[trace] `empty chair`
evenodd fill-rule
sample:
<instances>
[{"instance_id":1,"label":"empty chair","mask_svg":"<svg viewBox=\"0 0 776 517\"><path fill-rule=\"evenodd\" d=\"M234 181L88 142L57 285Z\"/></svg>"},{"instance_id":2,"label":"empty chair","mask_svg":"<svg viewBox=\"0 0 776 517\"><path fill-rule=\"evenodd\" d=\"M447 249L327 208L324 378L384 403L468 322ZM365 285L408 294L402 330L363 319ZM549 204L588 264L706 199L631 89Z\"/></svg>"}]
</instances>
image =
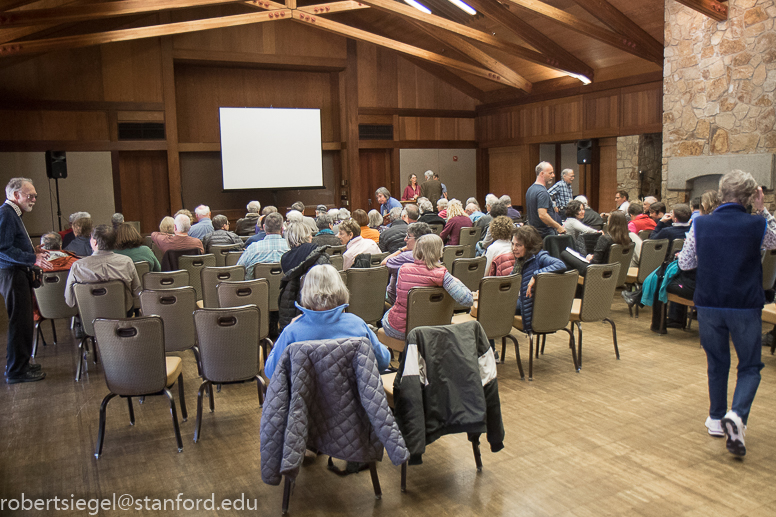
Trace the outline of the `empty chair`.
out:
<instances>
[{"instance_id":1,"label":"empty chair","mask_svg":"<svg viewBox=\"0 0 776 517\"><path fill-rule=\"evenodd\" d=\"M148 235L143 238L143 244L148 247L152 249L153 249L153 240L151 236L149 235Z\"/></svg>"},{"instance_id":2,"label":"empty chair","mask_svg":"<svg viewBox=\"0 0 776 517\"><path fill-rule=\"evenodd\" d=\"M638 268L629 268L626 278L626 284L633 284L635 288L643 284L649 274L650 274L661 266L665 259L668 248L668 239L661 239L657 240L647 240L643 242L639 258L639 264ZM636 304L636 317L638 317L638 304ZM633 316L632 307L629 306L630 315Z\"/></svg>"},{"instance_id":3,"label":"empty chair","mask_svg":"<svg viewBox=\"0 0 776 517\"><path fill-rule=\"evenodd\" d=\"M346 311L360 317L367 323L374 324L383 317L385 301L385 294L390 274L386 265L368 268L352 268L347 271L347 285L350 296L349 306Z\"/></svg>"},{"instance_id":4,"label":"empty chair","mask_svg":"<svg viewBox=\"0 0 776 517\"><path fill-rule=\"evenodd\" d=\"M142 233L141 230L141 226L140 221L125 221L125 224L132 225L139 234Z\"/></svg>"},{"instance_id":5,"label":"empty chair","mask_svg":"<svg viewBox=\"0 0 776 517\"><path fill-rule=\"evenodd\" d=\"M474 258L459 258L454 260L450 272L454 276L463 282L469 290L476 291L479 287L479 282L486 274L485 270L487 259L485 255ZM457 303L453 309L457 311L463 310L468 308Z\"/></svg>"},{"instance_id":6,"label":"empty chair","mask_svg":"<svg viewBox=\"0 0 776 517\"><path fill-rule=\"evenodd\" d=\"M126 317L127 309L125 299L126 285L119 279L107 282L88 284L74 284L73 287L82 326L85 335L79 343L79 360L76 373L76 381L80 380L81 374L86 366L87 355L89 350L88 345L89 340L96 346L95 333L93 323L95 319L100 318L117 319ZM97 364L97 346L93 348L93 362Z\"/></svg>"},{"instance_id":7,"label":"empty chair","mask_svg":"<svg viewBox=\"0 0 776 517\"><path fill-rule=\"evenodd\" d=\"M243 281L245 278L245 268L239 264L234 266L214 267L206 267L201 270L201 282L203 307L210 308L216 308L219 306L218 301L217 284L226 281Z\"/></svg>"},{"instance_id":8,"label":"empty chair","mask_svg":"<svg viewBox=\"0 0 776 517\"><path fill-rule=\"evenodd\" d=\"M466 246L462 245L446 245L443 249L442 262L448 271L452 271L452 267L454 260L461 258L466 258L467 254L467 250Z\"/></svg>"},{"instance_id":9,"label":"empty chair","mask_svg":"<svg viewBox=\"0 0 776 517\"><path fill-rule=\"evenodd\" d=\"M469 258L474 257L476 243L481 239L482 227L465 227L460 230L459 244L467 247L465 255L465 258Z\"/></svg>"},{"instance_id":10,"label":"empty chair","mask_svg":"<svg viewBox=\"0 0 776 517\"><path fill-rule=\"evenodd\" d=\"M142 286L143 277L146 273L150 272L151 268L151 264L147 261L137 261L139 262L134 262L135 268ZM139 297L135 294L134 299L133 307L136 311L140 309L140 302Z\"/></svg>"},{"instance_id":11,"label":"empty chair","mask_svg":"<svg viewBox=\"0 0 776 517\"><path fill-rule=\"evenodd\" d=\"M378 267L382 264L380 263L391 253L387 252L381 253L370 254L370 267Z\"/></svg>"},{"instance_id":12,"label":"empty chair","mask_svg":"<svg viewBox=\"0 0 776 517\"><path fill-rule=\"evenodd\" d=\"M205 388L209 390L210 411L214 412L214 399L211 385L239 383L256 380L258 387L259 406L263 404L264 382L260 375L259 338L260 318L259 309L253 305L233 308L199 309L194 312L194 319L199 347L203 381L198 391L196 425L194 435L194 442L198 441L201 429L202 413L202 399Z\"/></svg>"},{"instance_id":13,"label":"empty chair","mask_svg":"<svg viewBox=\"0 0 776 517\"><path fill-rule=\"evenodd\" d=\"M35 337L33 342L32 357L36 356L39 339L43 339L44 346L46 341L43 337L41 326L44 320L51 320L54 344L58 344L54 319L71 318L78 314L78 307L68 307L64 297L66 282L69 271L60 271L58 272L44 272L41 281L41 286L35 289L34 293L40 314L42 318L35 323Z\"/></svg>"},{"instance_id":14,"label":"empty chair","mask_svg":"<svg viewBox=\"0 0 776 517\"><path fill-rule=\"evenodd\" d=\"M561 253L567 248L575 249L574 239L569 235L549 235L543 238L543 249L547 251L547 253L556 258L561 258Z\"/></svg>"},{"instance_id":15,"label":"empty chair","mask_svg":"<svg viewBox=\"0 0 776 517\"><path fill-rule=\"evenodd\" d=\"M204 255L184 255L179 258L178 262L179 268L189 272L189 280L190 284L196 291L198 300L202 300L201 271L206 267L215 267L215 256L212 254L208 254Z\"/></svg>"},{"instance_id":16,"label":"empty chair","mask_svg":"<svg viewBox=\"0 0 776 517\"><path fill-rule=\"evenodd\" d=\"M112 398L119 396L127 399L131 425L135 424L132 397L144 397L154 395L165 395L169 399L178 451L182 451L182 444L175 402L169 389L177 380L179 387L179 396L183 421L187 420L182 373L181 359L177 357L165 357L163 321L154 315L145 317L126 319L97 319L94 323L94 331L100 344L106 384L110 392L102 401L100 409L99 429L95 454L96 459L101 456L104 441L107 405Z\"/></svg>"},{"instance_id":17,"label":"empty chair","mask_svg":"<svg viewBox=\"0 0 776 517\"><path fill-rule=\"evenodd\" d=\"M444 228L444 224L435 223L429 224L429 225L433 233L437 235L441 234L441 233Z\"/></svg>"},{"instance_id":18,"label":"empty chair","mask_svg":"<svg viewBox=\"0 0 776 517\"><path fill-rule=\"evenodd\" d=\"M259 337L265 361L268 353L268 345L272 346L272 342L269 338L269 281L265 278L242 281L227 281L219 282L217 286L218 299L220 308L238 307L248 305L256 305L260 312L260 325Z\"/></svg>"},{"instance_id":19,"label":"empty chair","mask_svg":"<svg viewBox=\"0 0 776 517\"><path fill-rule=\"evenodd\" d=\"M172 249L165 251L160 261L162 271L174 271L180 269L184 269L179 263L179 257L186 255L201 255L199 248L192 248L190 249Z\"/></svg>"},{"instance_id":20,"label":"empty chair","mask_svg":"<svg viewBox=\"0 0 776 517\"><path fill-rule=\"evenodd\" d=\"M229 266L237 265L238 262L244 251L229 251L226 255L224 265Z\"/></svg>"},{"instance_id":21,"label":"empty chair","mask_svg":"<svg viewBox=\"0 0 776 517\"><path fill-rule=\"evenodd\" d=\"M144 290L147 289L162 289L182 287L189 285L189 273L185 270L176 270L178 271L160 272L149 272L144 275L141 282Z\"/></svg>"},{"instance_id":22,"label":"empty chair","mask_svg":"<svg viewBox=\"0 0 776 517\"><path fill-rule=\"evenodd\" d=\"M230 252L235 250L239 248L234 245L211 245L209 249L210 253L214 254L216 261L216 267L221 267L226 266L226 258Z\"/></svg>"},{"instance_id":23,"label":"empty chair","mask_svg":"<svg viewBox=\"0 0 776 517\"><path fill-rule=\"evenodd\" d=\"M159 262L160 262L161 265L163 259L164 253L151 238L149 235L148 237L146 237L147 241L146 242L149 246ZM148 244L148 240L152 240L150 244Z\"/></svg>"},{"instance_id":24,"label":"empty chair","mask_svg":"<svg viewBox=\"0 0 776 517\"><path fill-rule=\"evenodd\" d=\"M161 317L164 323L164 337L165 353L171 353L192 350L196 359L198 370L200 370L199 352L196 343L196 336L192 314L196 308L196 295L192 286L187 286L170 289L152 290L145 290L140 293L140 298L143 315L148 317L153 315Z\"/></svg>"},{"instance_id":25,"label":"empty chair","mask_svg":"<svg viewBox=\"0 0 776 517\"><path fill-rule=\"evenodd\" d=\"M609 250L608 263L619 263L621 267L619 273L617 287L621 287L626 283L629 266L636 246L632 244L624 248L619 244L612 244Z\"/></svg>"},{"instance_id":26,"label":"empty chair","mask_svg":"<svg viewBox=\"0 0 776 517\"><path fill-rule=\"evenodd\" d=\"M578 365L581 369L582 361L582 327L581 323L586 322L604 321L610 324L612 328L613 343L616 357L619 361L619 352L617 342L615 323L609 317L613 298L619 273L620 263L613 264L598 264L588 266L586 276L582 298L575 298L572 306L570 319L572 326L576 325L578 332L577 345L578 349L577 356Z\"/></svg>"},{"instance_id":27,"label":"empty chair","mask_svg":"<svg viewBox=\"0 0 776 517\"><path fill-rule=\"evenodd\" d=\"M405 335L409 335L410 331L416 327L424 326L447 325L451 323L455 302L443 287L413 287L408 293L407 319ZM377 333L378 340L388 348L403 353L405 346L405 341L391 338L380 328Z\"/></svg>"},{"instance_id":28,"label":"empty chair","mask_svg":"<svg viewBox=\"0 0 776 517\"><path fill-rule=\"evenodd\" d=\"M672 243L669 251L668 256L669 257L673 258L677 252L681 251L683 247L685 240L686 239L674 239Z\"/></svg>"},{"instance_id":29,"label":"empty chair","mask_svg":"<svg viewBox=\"0 0 776 517\"><path fill-rule=\"evenodd\" d=\"M337 255L331 255L329 256L329 260L332 266L339 271L342 271L344 267L344 260L343 256L341 254Z\"/></svg>"},{"instance_id":30,"label":"empty chair","mask_svg":"<svg viewBox=\"0 0 776 517\"><path fill-rule=\"evenodd\" d=\"M650 237L652 230L640 230L637 235L640 238L644 241L648 239Z\"/></svg>"},{"instance_id":31,"label":"empty chair","mask_svg":"<svg viewBox=\"0 0 776 517\"><path fill-rule=\"evenodd\" d=\"M280 282L284 275L280 263L260 263L255 265L254 270L254 278L264 278L268 280L269 284L269 311L278 311L278 301L280 290Z\"/></svg>"},{"instance_id":32,"label":"empty chair","mask_svg":"<svg viewBox=\"0 0 776 517\"><path fill-rule=\"evenodd\" d=\"M531 330L525 330L521 316L514 316L513 327L529 335L529 381L532 381L532 373L534 350L534 336L542 336L542 348L547 335L562 330L569 334L569 346L571 350L575 371L579 370L574 343L574 337L570 330L565 328L569 321L577 284L578 273L575 269L562 274L552 273L541 273L535 276L536 280L533 290L533 308L531 324ZM539 349L539 344L537 340L536 347L536 356L538 359Z\"/></svg>"}]
</instances>

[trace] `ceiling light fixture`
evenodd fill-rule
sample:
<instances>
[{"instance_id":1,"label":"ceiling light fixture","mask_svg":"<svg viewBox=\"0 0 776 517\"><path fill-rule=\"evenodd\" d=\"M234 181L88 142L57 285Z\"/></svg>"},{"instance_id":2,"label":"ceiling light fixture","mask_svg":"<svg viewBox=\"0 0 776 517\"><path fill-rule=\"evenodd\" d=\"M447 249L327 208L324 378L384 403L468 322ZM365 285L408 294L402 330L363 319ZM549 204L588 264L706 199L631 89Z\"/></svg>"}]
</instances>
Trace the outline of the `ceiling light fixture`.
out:
<instances>
[{"instance_id":1,"label":"ceiling light fixture","mask_svg":"<svg viewBox=\"0 0 776 517\"><path fill-rule=\"evenodd\" d=\"M404 0L407 4L417 9L418 10L427 14L432 14L431 10L430 10L415 0Z\"/></svg>"},{"instance_id":2,"label":"ceiling light fixture","mask_svg":"<svg viewBox=\"0 0 776 517\"><path fill-rule=\"evenodd\" d=\"M584 84L586 85L591 84L592 81L587 77L583 75L579 74L569 73L567 75L571 77L575 78L579 80Z\"/></svg>"},{"instance_id":3,"label":"ceiling light fixture","mask_svg":"<svg viewBox=\"0 0 776 517\"><path fill-rule=\"evenodd\" d=\"M461 0L449 0L451 3L468 14L473 16L477 14L476 10Z\"/></svg>"}]
</instances>

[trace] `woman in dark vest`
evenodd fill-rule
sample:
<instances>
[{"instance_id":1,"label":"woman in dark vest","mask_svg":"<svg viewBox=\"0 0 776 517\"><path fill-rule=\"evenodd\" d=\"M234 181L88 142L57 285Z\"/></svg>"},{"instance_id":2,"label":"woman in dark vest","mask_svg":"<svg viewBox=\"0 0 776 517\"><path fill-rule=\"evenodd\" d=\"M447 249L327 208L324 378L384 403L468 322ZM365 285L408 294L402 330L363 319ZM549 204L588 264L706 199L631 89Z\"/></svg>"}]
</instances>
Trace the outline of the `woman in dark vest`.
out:
<instances>
[{"instance_id":1,"label":"woman in dark vest","mask_svg":"<svg viewBox=\"0 0 776 517\"><path fill-rule=\"evenodd\" d=\"M679 259L679 266L683 271L697 268L694 302L697 309L701 343L707 355L710 408L706 426L710 435L727 438L727 448L733 455L742 456L746 454L744 433L751 406L760 382L761 354L762 309L765 301L762 285L761 248L776 249L776 222L764 207L763 194L751 174L736 169L721 178L719 188L720 206L709 215L697 218L689 232ZM730 411L727 411L727 392L730 363L729 337L732 338L738 359L736 386ZM745 207L751 202L757 215L749 215Z\"/></svg>"}]
</instances>

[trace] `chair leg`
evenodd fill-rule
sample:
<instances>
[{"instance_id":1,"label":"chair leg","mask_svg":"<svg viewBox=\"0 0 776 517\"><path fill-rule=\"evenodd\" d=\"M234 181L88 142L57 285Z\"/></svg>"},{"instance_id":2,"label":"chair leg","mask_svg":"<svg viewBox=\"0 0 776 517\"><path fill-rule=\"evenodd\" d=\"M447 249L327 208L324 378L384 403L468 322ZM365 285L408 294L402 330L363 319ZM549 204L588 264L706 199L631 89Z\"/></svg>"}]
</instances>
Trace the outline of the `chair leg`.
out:
<instances>
[{"instance_id":1,"label":"chair leg","mask_svg":"<svg viewBox=\"0 0 776 517\"><path fill-rule=\"evenodd\" d=\"M502 364L504 364L505 359L506 345L506 337L502 337L502 349L501 353L500 362Z\"/></svg>"},{"instance_id":2,"label":"chair leg","mask_svg":"<svg viewBox=\"0 0 776 517\"><path fill-rule=\"evenodd\" d=\"M182 421L185 422L187 421L187 410L185 401L184 388L184 382L182 372L177 379L178 384L179 396L181 411Z\"/></svg>"},{"instance_id":3,"label":"chair leg","mask_svg":"<svg viewBox=\"0 0 776 517\"><path fill-rule=\"evenodd\" d=\"M578 341L577 348L578 346L577 357L578 365L581 370L582 363L582 333L581 322L577 321L573 323L577 326L578 336ZM572 334L573 332L573 324L572 326Z\"/></svg>"},{"instance_id":4,"label":"chair leg","mask_svg":"<svg viewBox=\"0 0 776 517\"><path fill-rule=\"evenodd\" d=\"M612 327L613 343L616 356L616 359L619 360L620 358L618 347L616 332L616 328L615 324L611 319L607 318L602 321L608 322L611 326Z\"/></svg>"},{"instance_id":5,"label":"chair leg","mask_svg":"<svg viewBox=\"0 0 776 517\"><path fill-rule=\"evenodd\" d=\"M201 365L199 350L197 346L193 346L192 350L195 356L196 364L197 364L198 376L200 377L202 376Z\"/></svg>"},{"instance_id":6,"label":"chair leg","mask_svg":"<svg viewBox=\"0 0 776 517\"><path fill-rule=\"evenodd\" d=\"M40 328L40 321L36 323L35 324L35 333L34 337L32 350L31 355L32 358L36 357L36 356L38 345L39 338L41 333Z\"/></svg>"},{"instance_id":7,"label":"chair leg","mask_svg":"<svg viewBox=\"0 0 776 517\"><path fill-rule=\"evenodd\" d=\"M86 342L88 338L84 337L79 343L78 348L78 362L76 374L76 379L75 377L76 382L80 381L85 360L86 348Z\"/></svg>"},{"instance_id":8,"label":"chair leg","mask_svg":"<svg viewBox=\"0 0 776 517\"><path fill-rule=\"evenodd\" d=\"M561 329L561 330L565 331L569 334L570 338L569 342L569 346L571 350L575 371L578 372L580 371L579 363L578 363L573 333L567 329L565 328Z\"/></svg>"},{"instance_id":9,"label":"chair leg","mask_svg":"<svg viewBox=\"0 0 776 517\"><path fill-rule=\"evenodd\" d=\"M543 334L541 337L542 341L541 348L541 355L544 355L545 351L546 339L546 334ZM537 359L538 357L538 348L537 346Z\"/></svg>"},{"instance_id":10,"label":"chair leg","mask_svg":"<svg viewBox=\"0 0 776 517\"><path fill-rule=\"evenodd\" d=\"M106 411L107 405L110 400L116 396L115 394L109 393L102 401L100 409L99 426L97 443L95 453L95 458L98 459L102 453L103 444L104 440L106 419Z\"/></svg>"},{"instance_id":11,"label":"chair leg","mask_svg":"<svg viewBox=\"0 0 776 517\"><path fill-rule=\"evenodd\" d=\"M402 492L406 492L407 469L407 461L406 461L402 463L401 468L401 490Z\"/></svg>"},{"instance_id":12,"label":"chair leg","mask_svg":"<svg viewBox=\"0 0 776 517\"><path fill-rule=\"evenodd\" d=\"M214 397L213 392L212 383L208 383L208 389L209 403L210 413L214 412Z\"/></svg>"},{"instance_id":13,"label":"chair leg","mask_svg":"<svg viewBox=\"0 0 776 517\"><path fill-rule=\"evenodd\" d=\"M370 472L376 499L381 499L382 494L380 485L376 466L376 462L372 461L369 465Z\"/></svg>"},{"instance_id":14,"label":"chair leg","mask_svg":"<svg viewBox=\"0 0 776 517\"><path fill-rule=\"evenodd\" d=\"M177 415L176 407L173 396L169 390L165 388L164 391L165 395L168 397L170 404L170 409L174 427L178 449L178 452L182 452L183 446L180 431Z\"/></svg>"},{"instance_id":15,"label":"chair leg","mask_svg":"<svg viewBox=\"0 0 776 517\"><path fill-rule=\"evenodd\" d=\"M285 476L284 491L283 495L282 510L283 515L287 514L289 505L290 495L291 497L292 487L294 482L290 480L287 476Z\"/></svg>"},{"instance_id":16,"label":"chair leg","mask_svg":"<svg viewBox=\"0 0 776 517\"><path fill-rule=\"evenodd\" d=\"M532 381L532 369L533 365L534 345L534 337L533 333L528 333L529 339L529 381ZM538 342L537 347L538 349Z\"/></svg>"},{"instance_id":17,"label":"chair leg","mask_svg":"<svg viewBox=\"0 0 776 517\"><path fill-rule=\"evenodd\" d=\"M201 428L202 414L202 400L205 389L207 387L210 385L209 381L204 381L200 386L198 390L197 403L197 412L195 428L193 441L196 443L198 441Z\"/></svg>"},{"instance_id":18,"label":"chair leg","mask_svg":"<svg viewBox=\"0 0 776 517\"><path fill-rule=\"evenodd\" d=\"M506 337L510 339L514 342L515 348L516 358L519 371L522 380L526 379L525 378L519 350L518 340L510 334L509 334L502 338L504 345L505 350ZM503 363L503 353L501 362Z\"/></svg>"},{"instance_id":19,"label":"chair leg","mask_svg":"<svg viewBox=\"0 0 776 517\"><path fill-rule=\"evenodd\" d=\"M472 446L476 467L478 472L482 472L482 465L480 448L479 437L472 441Z\"/></svg>"},{"instance_id":20,"label":"chair leg","mask_svg":"<svg viewBox=\"0 0 776 517\"><path fill-rule=\"evenodd\" d=\"M259 407L263 407L264 401L264 394L266 390L266 385L261 375L257 375L256 377L258 393L259 403Z\"/></svg>"},{"instance_id":21,"label":"chair leg","mask_svg":"<svg viewBox=\"0 0 776 517\"><path fill-rule=\"evenodd\" d=\"M53 336L53 344L56 345L58 340L57 337L55 324L55 320L54 319L50 319L51 323Z\"/></svg>"},{"instance_id":22,"label":"chair leg","mask_svg":"<svg viewBox=\"0 0 776 517\"><path fill-rule=\"evenodd\" d=\"M91 338L92 344L92 351L93 361L94 365L99 363L98 352L98 341L97 343L96 338L93 337Z\"/></svg>"},{"instance_id":23,"label":"chair leg","mask_svg":"<svg viewBox=\"0 0 776 517\"><path fill-rule=\"evenodd\" d=\"M130 425L133 426L135 425L135 418L132 400L131 397L127 397L128 408L129 412L130 420Z\"/></svg>"}]
</instances>

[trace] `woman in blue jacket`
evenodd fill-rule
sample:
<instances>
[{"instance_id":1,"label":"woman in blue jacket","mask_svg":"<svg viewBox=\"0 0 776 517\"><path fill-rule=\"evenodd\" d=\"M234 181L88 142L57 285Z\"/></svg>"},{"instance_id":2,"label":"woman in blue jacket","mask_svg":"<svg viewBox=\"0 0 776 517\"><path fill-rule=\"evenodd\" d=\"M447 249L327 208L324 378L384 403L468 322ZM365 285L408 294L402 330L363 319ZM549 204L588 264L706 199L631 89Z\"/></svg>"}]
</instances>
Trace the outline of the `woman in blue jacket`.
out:
<instances>
[{"instance_id":1,"label":"woman in blue jacket","mask_svg":"<svg viewBox=\"0 0 776 517\"><path fill-rule=\"evenodd\" d=\"M531 326L533 303L533 288L535 284L537 274L547 272L562 272L566 270L565 263L561 260L550 256L546 251L542 250L542 237L534 227L527 225L514 230L512 240L512 251L516 258L515 267L513 273L521 273L522 277L520 294L515 314L522 316L523 326L526 331L531 331Z\"/></svg>"}]
</instances>

